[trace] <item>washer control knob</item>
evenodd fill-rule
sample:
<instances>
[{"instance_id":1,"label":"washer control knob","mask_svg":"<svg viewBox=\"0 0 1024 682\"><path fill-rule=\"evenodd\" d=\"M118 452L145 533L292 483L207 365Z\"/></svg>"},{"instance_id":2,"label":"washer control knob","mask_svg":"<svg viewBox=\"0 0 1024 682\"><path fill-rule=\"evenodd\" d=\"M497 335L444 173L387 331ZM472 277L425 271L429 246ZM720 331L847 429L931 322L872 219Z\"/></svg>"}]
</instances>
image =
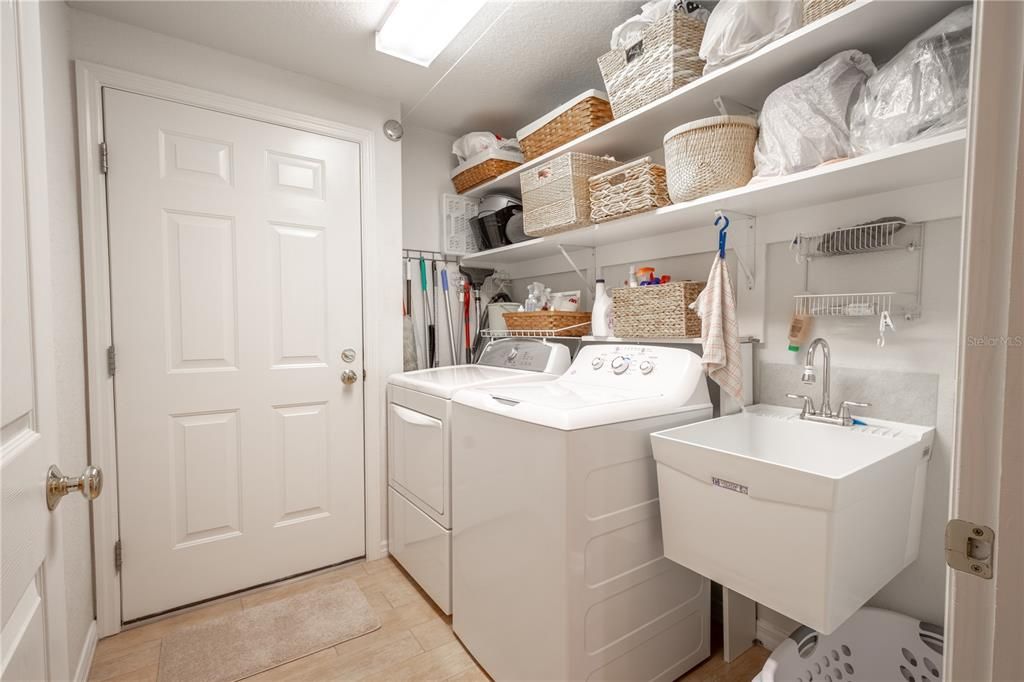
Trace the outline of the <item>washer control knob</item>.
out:
<instances>
[{"instance_id":1,"label":"washer control knob","mask_svg":"<svg viewBox=\"0 0 1024 682\"><path fill-rule=\"evenodd\" d=\"M604 364L604 358L600 356L593 358L591 363L593 370L599 370Z\"/></svg>"},{"instance_id":2,"label":"washer control knob","mask_svg":"<svg viewBox=\"0 0 1024 682\"><path fill-rule=\"evenodd\" d=\"M511 362L516 358L519 352L517 348L512 348L509 352L506 357L507 361Z\"/></svg>"},{"instance_id":3,"label":"washer control knob","mask_svg":"<svg viewBox=\"0 0 1024 682\"><path fill-rule=\"evenodd\" d=\"M645 360L640 363L639 368L642 374L646 375L651 373L654 369L655 366L653 362L649 360Z\"/></svg>"},{"instance_id":4,"label":"washer control knob","mask_svg":"<svg viewBox=\"0 0 1024 682\"><path fill-rule=\"evenodd\" d=\"M620 375L626 372L629 366L629 358L625 356L618 356L611 361L611 366L615 374Z\"/></svg>"}]
</instances>

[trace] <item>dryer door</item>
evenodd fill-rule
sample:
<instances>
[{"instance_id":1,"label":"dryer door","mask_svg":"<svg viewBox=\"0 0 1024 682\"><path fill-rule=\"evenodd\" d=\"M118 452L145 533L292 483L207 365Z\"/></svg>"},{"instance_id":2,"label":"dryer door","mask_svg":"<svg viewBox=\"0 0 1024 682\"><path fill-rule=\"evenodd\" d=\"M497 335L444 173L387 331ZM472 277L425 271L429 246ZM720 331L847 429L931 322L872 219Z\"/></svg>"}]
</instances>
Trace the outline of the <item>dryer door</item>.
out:
<instances>
[{"instance_id":1,"label":"dryer door","mask_svg":"<svg viewBox=\"0 0 1024 682\"><path fill-rule=\"evenodd\" d=\"M392 386L392 401L389 407L388 422L389 454L389 477L391 485L402 492L424 512L446 528L450 528L449 481L449 438L447 422L448 402Z\"/></svg>"}]
</instances>

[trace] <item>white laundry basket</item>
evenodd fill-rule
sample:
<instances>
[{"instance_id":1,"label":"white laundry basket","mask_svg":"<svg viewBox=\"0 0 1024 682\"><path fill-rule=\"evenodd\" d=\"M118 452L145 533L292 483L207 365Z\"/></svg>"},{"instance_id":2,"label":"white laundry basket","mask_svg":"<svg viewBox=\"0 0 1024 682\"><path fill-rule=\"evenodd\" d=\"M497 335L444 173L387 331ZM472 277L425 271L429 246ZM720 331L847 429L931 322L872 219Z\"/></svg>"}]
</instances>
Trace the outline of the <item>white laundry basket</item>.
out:
<instances>
[{"instance_id":1,"label":"white laundry basket","mask_svg":"<svg viewBox=\"0 0 1024 682\"><path fill-rule=\"evenodd\" d=\"M775 650L753 682L938 682L941 678L944 639L941 627L888 610L864 607L852 616L831 635L822 635L807 627L799 628Z\"/></svg>"}]
</instances>

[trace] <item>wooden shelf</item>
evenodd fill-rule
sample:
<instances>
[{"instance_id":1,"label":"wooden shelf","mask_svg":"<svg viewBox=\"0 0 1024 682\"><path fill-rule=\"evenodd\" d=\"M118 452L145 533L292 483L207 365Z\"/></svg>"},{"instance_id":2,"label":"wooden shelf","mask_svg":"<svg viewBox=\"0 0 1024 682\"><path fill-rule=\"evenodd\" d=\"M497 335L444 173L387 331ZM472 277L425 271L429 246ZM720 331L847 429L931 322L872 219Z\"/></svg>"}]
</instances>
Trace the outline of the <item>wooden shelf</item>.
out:
<instances>
[{"instance_id":1,"label":"wooden shelf","mask_svg":"<svg viewBox=\"0 0 1024 682\"><path fill-rule=\"evenodd\" d=\"M768 95L778 87L808 72L839 51L854 48L870 54L877 65L883 63L914 37L956 8L957 4L941 0L921 0L906 2L892 2L885 0L860 0L771 43L757 52L695 81L654 102L469 191L465 195L477 197L496 192L520 194L519 174L567 151L574 151L602 155L610 154L625 162L662 147L664 134L676 126L704 117L718 115L713 100L720 96L759 109Z\"/></svg>"},{"instance_id":2,"label":"wooden shelf","mask_svg":"<svg viewBox=\"0 0 1024 682\"><path fill-rule=\"evenodd\" d=\"M966 133L962 130L894 146L882 151L830 164L787 176L758 182L681 204L675 204L650 212L462 257L465 265L495 267L555 255L563 248L569 251L612 245L712 224L715 210L733 211L756 216L769 214L948 180L963 177Z\"/></svg>"}]
</instances>

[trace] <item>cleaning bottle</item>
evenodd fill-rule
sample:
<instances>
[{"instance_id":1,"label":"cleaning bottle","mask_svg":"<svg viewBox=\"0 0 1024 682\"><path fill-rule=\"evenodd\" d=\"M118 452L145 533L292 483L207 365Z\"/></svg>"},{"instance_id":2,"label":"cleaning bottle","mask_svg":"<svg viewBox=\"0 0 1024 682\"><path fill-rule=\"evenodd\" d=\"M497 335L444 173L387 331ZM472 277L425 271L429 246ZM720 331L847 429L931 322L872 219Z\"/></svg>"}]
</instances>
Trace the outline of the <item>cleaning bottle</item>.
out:
<instances>
[{"instance_id":1,"label":"cleaning bottle","mask_svg":"<svg viewBox=\"0 0 1024 682\"><path fill-rule=\"evenodd\" d=\"M605 281L602 277L596 280L596 288L591 321L592 335L600 337L607 337L612 335L612 326L611 322L612 308L612 299L607 292L605 288Z\"/></svg>"},{"instance_id":2,"label":"cleaning bottle","mask_svg":"<svg viewBox=\"0 0 1024 682\"><path fill-rule=\"evenodd\" d=\"M809 336L813 317L805 314L794 312L789 328L788 339L788 350L794 352L798 352Z\"/></svg>"}]
</instances>

